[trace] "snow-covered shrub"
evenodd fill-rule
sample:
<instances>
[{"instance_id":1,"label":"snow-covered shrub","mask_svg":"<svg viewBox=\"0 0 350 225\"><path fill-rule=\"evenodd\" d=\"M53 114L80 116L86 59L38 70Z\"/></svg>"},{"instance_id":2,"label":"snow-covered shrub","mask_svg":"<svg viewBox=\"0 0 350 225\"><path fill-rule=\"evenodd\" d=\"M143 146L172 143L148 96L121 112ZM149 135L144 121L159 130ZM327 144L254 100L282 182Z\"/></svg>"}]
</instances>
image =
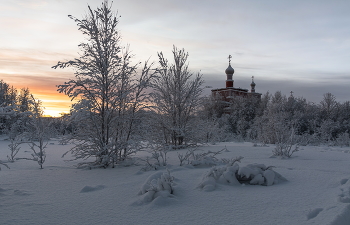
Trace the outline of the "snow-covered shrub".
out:
<instances>
[{"instance_id":1,"label":"snow-covered shrub","mask_svg":"<svg viewBox=\"0 0 350 225\"><path fill-rule=\"evenodd\" d=\"M152 152L151 150L150 154L151 152L151 157L149 157L147 156L145 160L142 159L140 160L146 162L146 164L141 170L145 171L152 170L156 170L160 167L163 167L167 165L167 154L170 149L172 149L172 146L162 145L151 145Z\"/></svg>"},{"instance_id":2,"label":"snow-covered shrub","mask_svg":"<svg viewBox=\"0 0 350 225\"><path fill-rule=\"evenodd\" d=\"M275 149L273 149L273 155L276 156L285 157L290 158L294 152L300 151L299 150L299 145L297 144L294 145L289 143L277 143Z\"/></svg>"},{"instance_id":3,"label":"snow-covered shrub","mask_svg":"<svg viewBox=\"0 0 350 225\"><path fill-rule=\"evenodd\" d=\"M200 184L197 186L201 189L207 191L214 191L217 183L223 184L234 185L246 184L270 186L277 183L281 181L287 180L279 174L272 170L272 167L267 167L263 164L251 164L241 167L236 163L232 164L234 165L229 164L221 167L217 166L212 167L207 173L205 173Z\"/></svg>"},{"instance_id":4,"label":"snow-covered shrub","mask_svg":"<svg viewBox=\"0 0 350 225\"><path fill-rule=\"evenodd\" d=\"M335 121L331 119L326 119L320 122L320 125L317 129L317 133L322 143L324 143L328 145L334 145L334 141L336 140L336 136L338 129L339 131L340 124L339 126L339 121Z\"/></svg>"},{"instance_id":5,"label":"snow-covered shrub","mask_svg":"<svg viewBox=\"0 0 350 225\"><path fill-rule=\"evenodd\" d=\"M224 151L228 151L226 147L218 151L210 151L200 153L196 153L197 149L190 149L184 154L182 154L178 153L178 157L180 161L180 166L182 166L187 160L187 164L189 164L195 166L211 166L216 165L221 163L219 159L215 157L217 156L216 155L220 154Z\"/></svg>"},{"instance_id":6,"label":"snow-covered shrub","mask_svg":"<svg viewBox=\"0 0 350 225\"><path fill-rule=\"evenodd\" d=\"M313 134L303 133L305 134L297 135L296 136L296 144L297 142L299 146L305 146L309 145L316 146L320 144L321 142L320 138L317 134Z\"/></svg>"},{"instance_id":7,"label":"snow-covered shrub","mask_svg":"<svg viewBox=\"0 0 350 225\"><path fill-rule=\"evenodd\" d=\"M147 203L152 201L157 198L171 197L174 193L174 178L169 172L168 168L166 172L158 172L149 176L144 184L142 185L138 194L142 196L141 200L143 203Z\"/></svg>"},{"instance_id":8,"label":"snow-covered shrub","mask_svg":"<svg viewBox=\"0 0 350 225\"><path fill-rule=\"evenodd\" d=\"M238 164L234 164L233 166L215 167L217 166L212 167L207 173L205 173L201 182L198 186L201 189L207 191L211 191L215 190L216 186L216 183L219 183L233 185L238 185L240 184L236 177L236 174L239 168Z\"/></svg>"},{"instance_id":9,"label":"snow-covered shrub","mask_svg":"<svg viewBox=\"0 0 350 225\"><path fill-rule=\"evenodd\" d=\"M151 152L152 156L156 161L156 165L161 166L166 166L167 164L167 156L168 150L172 147L170 146L165 146L161 145L156 148Z\"/></svg>"},{"instance_id":10,"label":"snow-covered shrub","mask_svg":"<svg viewBox=\"0 0 350 225\"><path fill-rule=\"evenodd\" d=\"M260 144L259 144L255 142L254 144L253 142L253 147L268 147L270 146L264 143Z\"/></svg>"},{"instance_id":11,"label":"snow-covered shrub","mask_svg":"<svg viewBox=\"0 0 350 225\"><path fill-rule=\"evenodd\" d=\"M236 162L241 162L241 160L245 157L240 156L238 157L237 157L229 159L223 158L221 159L222 163L229 166L233 166Z\"/></svg>"},{"instance_id":12,"label":"snow-covered shrub","mask_svg":"<svg viewBox=\"0 0 350 225\"><path fill-rule=\"evenodd\" d=\"M0 171L1 169L1 165L2 165L8 168L9 169L10 169L8 165L4 162L3 163L0 159Z\"/></svg>"},{"instance_id":13,"label":"snow-covered shrub","mask_svg":"<svg viewBox=\"0 0 350 225\"><path fill-rule=\"evenodd\" d=\"M273 151L273 155L276 156L285 157L290 158L294 152L297 152L299 147L298 143L296 141L295 133L294 128L289 129L291 130L286 130L278 132L276 132L276 145L274 150Z\"/></svg>"},{"instance_id":14,"label":"snow-covered shrub","mask_svg":"<svg viewBox=\"0 0 350 225\"><path fill-rule=\"evenodd\" d=\"M20 149L19 145L22 143L19 136L16 136L13 140L11 137L10 142L12 142L8 145L9 147L10 153L11 154L7 156L9 162L13 162L15 161L15 157L19 151Z\"/></svg>"},{"instance_id":15,"label":"snow-covered shrub","mask_svg":"<svg viewBox=\"0 0 350 225\"><path fill-rule=\"evenodd\" d=\"M345 146L348 147L350 143L350 139L349 134L348 132L340 134L339 134L336 140L337 145L339 145L341 147Z\"/></svg>"}]
</instances>

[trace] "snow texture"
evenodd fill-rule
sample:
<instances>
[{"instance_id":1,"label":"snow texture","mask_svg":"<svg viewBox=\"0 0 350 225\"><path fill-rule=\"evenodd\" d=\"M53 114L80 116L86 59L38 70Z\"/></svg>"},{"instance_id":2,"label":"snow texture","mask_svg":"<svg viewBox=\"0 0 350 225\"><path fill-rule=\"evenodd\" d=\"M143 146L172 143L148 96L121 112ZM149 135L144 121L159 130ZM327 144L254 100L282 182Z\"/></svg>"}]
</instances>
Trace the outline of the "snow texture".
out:
<instances>
[{"instance_id":1,"label":"snow texture","mask_svg":"<svg viewBox=\"0 0 350 225\"><path fill-rule=\"evenodd\" d=\"M62 160L61 155L73 145L59 145L59 140L49 140L55 145L48 145L46 152L47 156L44 169L39 169L35 162L24 160L18 160L10 164L11 169L3 168L0 172L0 224L9 225L50 224L169 224L199 225L206 224L251 224L268 225L275 224L298 225L324 224L331 225L349 225L350 217L350 181L350 147L312 146L302 147L297 156L289 159L269 158L274 145L267 147L252 147L252 143L218 143L212 146L203 146L203 152L220 150L226 145L229 151L218 155L223 158L245 157L242 161L231 166L197 167L189 165L179 166L178 153L186 153L186 148L168 152L168 169L173 179L173 194L169 193L168 187L162 186L156 196L149 192L149 182L158 188L158 183L169 174L165 168L155 171L139 172L143 165L89 170L75 168L76 162ZM10 141L0 140L0 160L5 161L9 152L8 145ZM249 181L257 185L247 182L242 185L234 175L239 172L245 176L255 176ZM25 151L30 151L29 146L23 145L17 157L25 157ZM266 179L271 186L261 186L262 178ZM150 153L140 152L137 157L146 158ZM271 165L275 168L265 170L263 165ZM282 174L289 182L275 182L282 180ZM202 180L204 174L212 174L206 179ZM200 183L203 188L197 188Z\"/></svg>"}]
</instances>

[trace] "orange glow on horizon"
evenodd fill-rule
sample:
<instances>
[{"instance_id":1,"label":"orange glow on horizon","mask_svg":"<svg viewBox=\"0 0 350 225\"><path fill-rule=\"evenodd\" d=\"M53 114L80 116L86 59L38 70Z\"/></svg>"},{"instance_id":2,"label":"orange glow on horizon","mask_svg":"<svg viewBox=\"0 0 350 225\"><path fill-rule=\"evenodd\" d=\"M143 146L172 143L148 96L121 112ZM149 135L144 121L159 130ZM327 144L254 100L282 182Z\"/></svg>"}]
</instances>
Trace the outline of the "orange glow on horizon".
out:
<instances>
[{"instance_id":1,"label":"orange glow on horizon","mask_svg":"<svg viewBox=\"0 0 350 225\"><path fill-rule=\"evenodd\" d=\"M58 68L57 70L50 68L54 65L61 59L67 58L71 58L72 56L66 54L29 49L13 49L1 48L0 61L1 66L0 71L0 79L2 80L11 86L15 87L19 92L21 88L29 88L31 94L33 94L35 98L41 101L45 116L50 116L57 117L61 116L60 113L69 113L72 102L65 94L57 92L57 85L62 84L74 76L74 71L69 68L63 70Z\"/></svg>"},{"instance_id":2,"label":"orange glow on horizon","mask_svg":"<svg viewBox=\"0 0 350 225\"><path fill-rule=\"evenodd\" d=\"M36 99L39 99L42 103L43 110L44 112L44 116L60 117L62 113L69 113L70 111L70 107L73 103L74 102L70 101L69 97L65 95L62 93L55 92L55 89L52 90L54 91L48 90L33 89L29 89Z\"/></svg>"}]
</instances>

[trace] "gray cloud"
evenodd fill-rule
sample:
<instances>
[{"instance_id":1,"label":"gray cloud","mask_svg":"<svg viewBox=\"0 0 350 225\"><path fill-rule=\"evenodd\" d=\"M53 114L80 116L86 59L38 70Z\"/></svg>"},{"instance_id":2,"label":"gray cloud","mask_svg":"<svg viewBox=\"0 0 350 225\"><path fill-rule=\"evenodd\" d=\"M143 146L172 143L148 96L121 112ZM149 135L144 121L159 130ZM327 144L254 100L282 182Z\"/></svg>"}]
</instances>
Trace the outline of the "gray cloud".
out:
<instances>
[{"instance_id":1,"label":"gray cloud","mask_svg":"<svg viewBox=\"0 0 350 225\"><path fill-rule=\"evenodd\" d=\"M330 1L326 0L284 1L276 0L253 0L249 1L227 0L216 1L212 0L150 0L146 1L126 0L119 0L113 2L113 9L118 10L120 15L120 28L124 43L131 43L131 49L136 56L136 61L145 60L152 56L151 60L157 61L156 54L161 51L170 59L172 44L189 51L190 68L203 73L208 85L219 87L224 86L225 76L224 71L227 66L227 55L233 55L232 64L235 69L235 85L248 88L253 74L256 78L257 90L261 92L282 90L287 95L292 89L295 93L317 103L325 92L330 92L337 96L338 100L346 100L349 95L346 85L350 77L350 65L348 61L350 57L350 16L348 12L350 2L345 0ZM50 67L57 62L77 56L77 45L85 39L77 30L75 23L66 16L70 14L79 18L87 12L87 3L93 8L100 5L102 1L90 0L30 0L0 1L0 20L2 41L0 45L0 64L3 76L10 78L17 74L17 78L29 84L34 84L40 81L56 84L71 76L72 72L61 70L52 71Z\"/></svg>"}]
</instances>

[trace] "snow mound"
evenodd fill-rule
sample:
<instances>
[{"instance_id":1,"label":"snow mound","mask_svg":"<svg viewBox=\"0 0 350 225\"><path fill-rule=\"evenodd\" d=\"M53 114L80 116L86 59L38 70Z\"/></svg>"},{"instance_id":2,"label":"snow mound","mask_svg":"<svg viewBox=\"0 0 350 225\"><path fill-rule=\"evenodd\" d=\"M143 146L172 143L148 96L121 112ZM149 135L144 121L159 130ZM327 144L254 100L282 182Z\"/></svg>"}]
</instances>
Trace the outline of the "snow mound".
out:
<instances>
[{"instance_id":1,"label":"snow mound","mask_svg":"<svg viewBox=\"0 0 350 225\"><path fill-rule=\"evenodd\" d=\"M331 225L349 225L350 217L350 205L348 205L343 211L341 214L336 217L334 221L329 224Z\"/></svg>"},{"instance_id":2,"label":"snow mound","mask_svg":"<svg viewBox=\"0 0 350 225\"><path fill-rule=\"evenodd\" d=\"M234 165L228 165L221 167L216 166L212 167L209 171L204 174L201 182L197 187L205 191L214 191L217 183L231 185L239 185L244 184L259 185L270 186L278 183L282 181L286 181L286 179L278 173L272 170L271 167L267 167L263 164L250 164L241 168L236 162Z\"/></svg>"},{"instance_id":3,"label":"snow mound","mask_svg":"<svg viewBox=\"0 0 350 225\"><path fill-rule=\"evenodd\" d=\"M85 187L81 189L80 193L83 193L96 191L104 189L106 187L103 185L98 185L94 187L89 186L85 186Z\"/></svg>"},{"instance_id":4,"label":"snow mound","mask_svg":"<svg viewBox=\"0 0 350 225\"><path fill-rule=\"evenodd\" d=\"M340 190L340 194L338 196L338 201L342 203L350 203L350 184L349 179L342 179L340 182L341 186Z\"/></svg>"},{"instance_id":5,"label":"snow mound","mask_svg":"<svg viewBox=\"0 0 350 225\"><path fill-rule=\"evenodd\" d=\"M167 172L158 172L153 174L148 177L144 183L140 188L138 195L141 195L141 197L137 203L138 204L148 203L154 201L156 205L157 204L163 205L165 199L173 197L175 183L174 185L174 178L175 177L171 176L169 169Z\"/></svg>"}]
</instances>

